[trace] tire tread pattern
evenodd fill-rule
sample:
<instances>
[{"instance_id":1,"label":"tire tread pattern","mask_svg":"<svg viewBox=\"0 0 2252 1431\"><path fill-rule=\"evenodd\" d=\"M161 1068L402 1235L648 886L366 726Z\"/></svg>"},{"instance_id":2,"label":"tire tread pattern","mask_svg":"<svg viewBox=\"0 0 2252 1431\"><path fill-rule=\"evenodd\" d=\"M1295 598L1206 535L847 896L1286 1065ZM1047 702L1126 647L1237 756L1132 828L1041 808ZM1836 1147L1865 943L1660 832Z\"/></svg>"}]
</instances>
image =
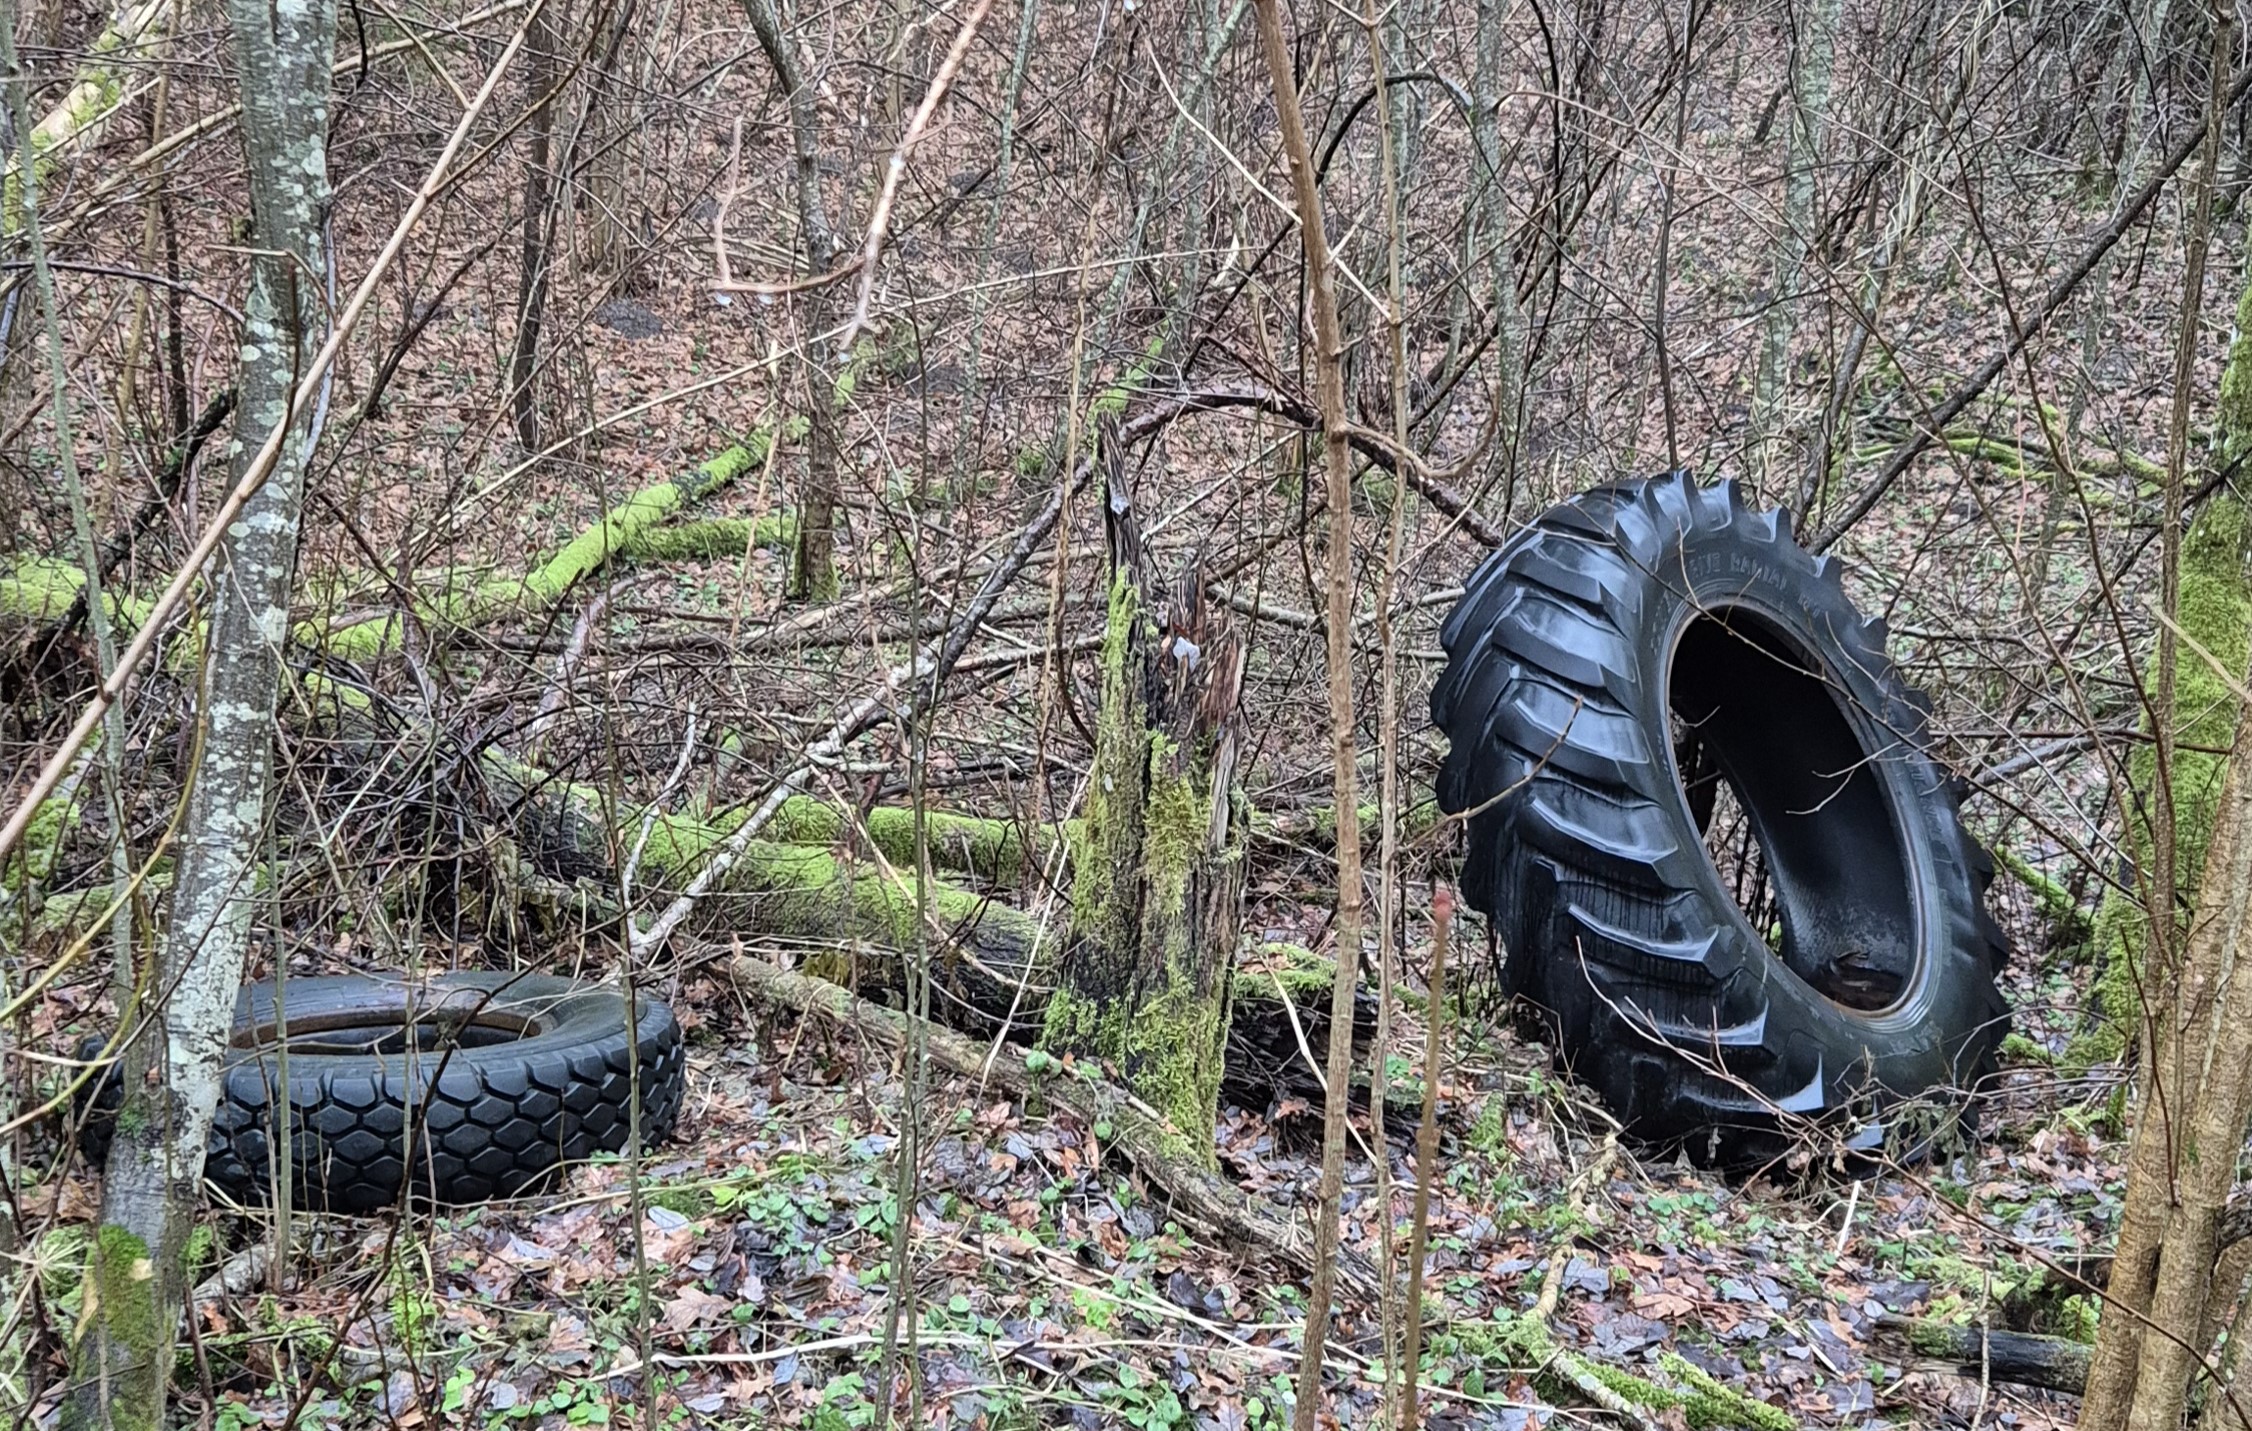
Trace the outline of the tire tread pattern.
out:
<instances>
[{"instance_id":1,"label":"tire tread pattern","mask_svg":"<svg viewBox=\"0 0 2252 1431\"><path fill-rule=\"evenodd\" d=\"M532 1191L563 1165L626 1148L637 1057L643 1147L668 1137L685 1101L685 1053L680 1026L665 1004L647 995L636 999L638 1041L628 1037L624 998L614 990L546 976L459 972L428 981L429 995L541 1013L551 1026L517 1041L398 1054L292 1056L286 1100L279 1095L279 1065L271 1049L231 1049L207 1151L204 1177L220 1194L239 1203L262 1203L270 1197L277 1102L290 1108L294 1201L303 1206L348 1213L370 1213L411 1196L445 1204L472 1203ZM398 1000L398 980L338 978L291 980L285 1004L292 1019ZM119 1096L113 1080L96 1095L81 1141L89 1157L103 1157ZM247 987L237 1001L237 1034L271 1022L273 985Z\"/></svg>"},{"instance_id":2,"label":"tire tread pattern","mask_svg":"<svg viewBox=\"0 0 2252 1431\"><path fill-rule=\"evenodd\" d=\"M1960 887L1938 902L1949 948L1975 951L1971 976L1981 1021L1916 1056L1960 1084L1989 1073L2008 1011L1992 981L2008 950L1983 900L1993 863L1962 828L1955 797L1926 755L1929 702L1903 684L1885 656L1883 623L1853 614L1836 561L1795 546L1787 513L1751 511L1733 482L1703 489L1677 473L1594 489L1543 514L1476 572L1441 632L1448 663L1431 694L1432 717L1451 742L1437 782L1440 808L1469 815L1462 896L1492 919L1505 947L1504 992L1527 998L1560 1053L1637 1132L1684 1143L1701 1162L1734 1163L1771 1157L1778 1145L1775 1114L1869 1113L1890 1097L1924 1089L1868 1089L1868 1062L1806 1027L1810 986L1779 988L1780 960L1747 946L1732 908L1714 909L1718 880L1678 797L1662 711L1651 713L1643 693L1665 677L1634 637L1653 603L1685 601L1682 547L1690 540L1730 541L1786 569L1825 616L1817 635L1825 658L1873 677L1881 707L1872 714L1898 738L1902 758L1930 767L1938 881Z\"/></svg>"}]
</instances>

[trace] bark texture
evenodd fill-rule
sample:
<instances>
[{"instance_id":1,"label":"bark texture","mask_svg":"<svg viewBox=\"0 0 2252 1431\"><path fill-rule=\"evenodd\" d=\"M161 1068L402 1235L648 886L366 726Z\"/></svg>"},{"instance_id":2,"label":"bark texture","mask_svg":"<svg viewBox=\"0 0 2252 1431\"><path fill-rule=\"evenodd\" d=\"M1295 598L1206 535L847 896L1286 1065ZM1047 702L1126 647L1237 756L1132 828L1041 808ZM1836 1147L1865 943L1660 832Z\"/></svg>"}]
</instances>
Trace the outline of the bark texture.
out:
<instances>
[{"instance_id":1,"label":"bark texture","mask_svg":"<svg viewBox=\"0 0 2252 1431\"><path fill-rule=\"evenodd\" d=\"M2119 1252L2110 1275L2111 1304L2101 1322L2080 1425L2168 1431L2178 1426L2204 1347L2199 1342L2247 1113L2252 1111L2252 970L2243 966L2247 937L2252 934L2252 841L2246 828L2252 793L2244 781L2242 746L2231 760L2176 1004L2161 1021L2133 1132Z\"/></svg>"},{"instance_id":2,"label":"bark texture","mask_svg":"<svg viewBox=\"0 0 2252 1431\"><path fill-rule=\"evenodd\" d=\"M808 347L803 363L808 417L807 465L793 555L790 590L793 597L813 601L832 600L838 589L834 550L839 458L838 418L850 392L850 372L830 380L826 367ZM817 93L790 45L776 0L742 0L745 16L785 98L791 136L794 189L802 244L810 275L826 274L836 265L840 247L826 215L819 162ZM805 301L803 324L809 335L825 329L834 309L827 284L813 289Z\"/></svg>"},{"instance_id":3,"label":"bark texture","mask_svg":"<svg viewBox=\"0 0 2252 1431\"><path fill-rule=\"evenodd\" d=\"M554 5L545 5L532 17L527 38L527 87L534 105L527 121L528 149L524 178L524 211L517 309L517 327L511 351L510 380L512 414L519 443L529 453L540 448L540 420L536 385L549 279L549 254L554 234L554 187L550 170L554 109L551 91L555 86L556 54L560 29Z\"/></svg>"},{"instance_id":4,"label":"bark texture","mask_svg":"<svg viewBox=\"0 0 2252 1431\"><path fill-rule=\"evenodd\" d=\"M1816 0L1805 13L1805 27L1794 36L1791 118L1789 123L1782 232L1775 253L1769 308L1763 326L1762 348L1754 396L1754 427L1760 442L1761 486L1772 491L1769 474L1780 466L1778 449L1786 422L1784 398L1790 379L1790 348L1795 325L1794 298L1803 285L1815 218L1816 177L1827 116L1840 0ZM1813 494L1802 494L1802 504Z\"/></svg>"},{"instance_id":5,"label":"bark texture","mask_svg":"<svg viewBox=\"0 0 2252 1431\"><path fill-rule=\"evenodd\" d=\"M2238 967L2248 899L2252 899L2252 850L2247 835L2239 700L2252 604L2244 575L2243 511L2223 498L2201 513L2183 546L2178 625L2225 669L2190 651L2179 671L2168 716L2176 722L2171 770L2173 861L2197 905L2178 979L2163 981L2141 956L2128 906L2099 910L2098 938L2110 947L2103 1002L2147 1031L2128 1155L2127 1190L2080 1425L2094 1429L2178 1423L2192 1364L2206 1352L2200 1336L2221 1236L2221 1223L2252 1088L2252 971ZM2218 428L2225 459L2252 451L2252 340L2239 328L2224 371ZM2224 771L2211 771L2190 745L2233 748ZM2238 318L2252 317L2252 282L2240 296ZM2130 819L2131 833L2153 842L2169 834L2164 824L2144 835ZM2221 783L2207 805L2200 781ZM2149 930L2164 929L2164 917L2143 921ZM2137 767L2131 785L2155 774Z\"/></svg>"},{"instance_id":6,"label":"bark texture","mask_svg":"<svg viewBox=\"0 0 2252 1431\"><path fill-rule=\"evenodd\" d=\"M209 585L210 656L199 708L201 754L182 837L169 925L139 1015L160 1025L157 1036L135 1040L104 1186L101 1217L60 1425L152 1431L161 1424L183 1289L184 1258L249 932L254 862L262 844L281 651L287 639L304 467L314 435L311 413L290 411L294 387L320 345L321 293L308 276L325 272L322 232L329 202L326 143L336 10L332 0L229 0L227 10L242 84L254 248L237 384L240 407L231 454L238 480L269 432L292 429L276 469L228 531Z\"/></svg>"},{"instance_id":7,"label":"bark texture","mask_svg":"<svg viewBox=\"0 0 2252 1431\"><path fill-rule=\"evenodd\" d=\"M1167 600L1151 592L1138 526L1120 464L1108 458L1106 511L1113 566L1095 761L1075 878L1075 943L1062 962L1058 989L1049 1004L1044 1039L1050 1050L1099 1057L1117 1065L1130 1089L1167 1117L1186 1156L1210 1164L1229 1020L1231 978L1241 926L1246 810L1235 783L1242 649L1204 598L1202 573L1192 562ZM1105 432L1099 446L1108 455L1119 451L1115 432Z\"/></svg>"}]
</instances>

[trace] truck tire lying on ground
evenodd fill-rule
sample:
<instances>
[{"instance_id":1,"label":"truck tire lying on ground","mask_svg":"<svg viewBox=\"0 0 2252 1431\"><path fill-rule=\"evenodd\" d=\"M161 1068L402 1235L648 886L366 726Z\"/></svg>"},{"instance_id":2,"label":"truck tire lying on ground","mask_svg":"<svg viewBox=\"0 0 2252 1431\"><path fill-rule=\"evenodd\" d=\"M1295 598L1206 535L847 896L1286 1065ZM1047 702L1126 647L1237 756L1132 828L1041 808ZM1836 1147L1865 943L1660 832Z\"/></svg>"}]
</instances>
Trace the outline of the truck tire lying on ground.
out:
<instances>
[{"instance_id":1,"label":"truck tire lying on ground","mask_svg":"<svg viewBox=\"0 0 2252 1431\"><path fill-rule=\"evenodd\" d=\"M1503 979L1538 1015L1556 1052L1637 1135L1680 1144L1704 1164L1739 1165L1775 1155L1798 1120L1844 1118L1854 1148L1882 1144L1884 1110L1933 1092L1947 1103L1991 1071L2009 1016L1994 982L2007 948L1983 901L1992 861L1966 834L1950 784L1925 749L1927 706L1886 659L1883 622L1860 617L1842 590L1838 563L1797 546L1785 512L1751 512L1733 482L1705 489L1677 474L1596 489L1553 508L1481 566L1442 633L1449 661L1432 694L1432 718L1451 740L1437 790L1443 810L1469 816L1463 897L1490 917L1508 955Z\"/></svg>"},{"instance_id":2,"label":"truck tire lying on ground","mask_svg":"<svg viewBox=\"0 0 2252 1431\"><path fill-rule=\"evenodd\" d=\"M501 972L463 972L423 981L362 977L291 979L284 994L294 1197L298 1205L359 1214L398 1204L403 1192L439 1203L468 1203L526 1192L559 1166L627 1146L635 1062L625 999L615 985ZM241 992L205 1174L222 1194L246 1204L270 1199L282 1040L271 982ZM664 1003L646 995L635 999L641 1144L650 1147L669 1133L682 1107L685 1067L680 1026ZM97 1099L86 1142L89 1156L101 1157L118 1095L113 1081Z\"/></svg>"}]
</instances>

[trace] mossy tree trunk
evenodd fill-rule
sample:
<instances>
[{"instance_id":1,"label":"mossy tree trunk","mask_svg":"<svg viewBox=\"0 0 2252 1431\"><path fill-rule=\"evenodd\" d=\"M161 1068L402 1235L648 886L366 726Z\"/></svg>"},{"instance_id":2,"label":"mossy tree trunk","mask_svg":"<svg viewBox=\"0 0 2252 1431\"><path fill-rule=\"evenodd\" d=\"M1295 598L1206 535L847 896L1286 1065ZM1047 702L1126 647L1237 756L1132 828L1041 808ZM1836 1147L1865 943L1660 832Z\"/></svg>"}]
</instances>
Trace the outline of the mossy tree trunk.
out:
<instances>
[{"instance_id":1,"label":"mossy tree trunk","mask_svg":"<svg viewBox=\"0 0 2252 1431\"><path fill-rule=\"evenodd\" d=\"M2121 1225L2080 1425L2146 1431L2175 1431L2205 1358L2209 1302L2233 1300L2236 1288L2215 1285L2224 1217L2252 1104L2252 977L2244 966L2252 948L2252 788L2245 783L2246 748L2240 743L2229 761L2213 821L2200 895L2181 970L2164 1006L2153 1011L2150 1057L2138 1080L2141 1091L2130 1147Z\"/></svg>"},{"instance_id":2,"label":"mossy tree trunk","mask_svg":"<svg viewBox=\"0 0 2252 1431\"><path fill-rule=\"evenodd\" d=\"M2246 558L2252 539L2243 502L2225 491L2215 494L2196 515L2182 545L2177 608L2186 656L2178 666L2171 714L2173 739L2167 774L2172 829L2158 829L2158 758L2153 742L2139 742L2128 762L2128 789L2122 801L2131 851L2139 871L2152 870L2157 840L2170 837L2180 894L2173 920L2178 934L2197 895L2221 795L2226 752L2234 742L2241 711L2228 682L2187 644L2192 641L2232 673L2242 676L2252 655L2252 584L2247 581ZM2086 1065L2120 1057L2140 1040L2153 990L2146 988L2144 955L2153 925L2136 890L2115 885L2098 908L2093 934L2098 960L2098 1025L2073 1049L2072 1062ZM2224 371L2217 427L2219 457L2230 464L2252 456L2252 327L2252 281L2248 281L2238 303L2236 332Z\"/></svg>"},{"instance_id":3,"label":"mossy tree trunk","mask_svg":"<svg viewBox=\"0 0 2252 1431\"><path fill-rule=\"evenodd\" d=\"M2181 889L2195 891L2196 918L2182 931L2178 904L2136 924L2124 896L2108 898L2096 925L2104 959L2102 1001L2115 1024L2136 1030L2142 1054L2120 1225L2079 1425L2151 1431L2179 1426L2192 1379L2208 1348L2202 1336L2210 1299L2233 1300L2238 1288L2214 1285L2223 1207L2235 1174L2252 1094L2252 982L2242 964L2252 917L2252 802L2246 790L2239 697L2252 635L2252 594L2245 573L2246 521L2241 503L2223 496L2198 515L2182 548L2177 604L2182 650L2171 707L2171 763L2162 771L2140 753L2130 771L2128 826L2140 860L2169 839ZM2237 308L2238 324L2223 375L2216 445L2225 463L2252 453L2252 277L2248 277ZM2170 800L2153 798L2162 772ZM2220 15L2219 54L2231 25ZM2151 945L2170 940L2179 958ZM2225 760L2205 750L2234 750Z\"/></svg>"},{"instance_id":4,"label":"mossy tree trunk","mask_svg":"<svg viewBox=\"0 0 2252 1431\"><path fill-rule=\"evenodd\" d=\"M2168 771L2173 819L2171 837L2183 904L2195 899L2212 835L2227 751L2234 739L2240 709L2226 682L2201 658L2189 652L2178 668L2173 712L2174 745ZM2183 547L2178 618L2184 634L2233 671L2242 672L2252 648L2252 597L2244 571L2248 532L2243 504L2230 495L2215 495L2193 521ZM2075 1047L2071 1061L2085 1065L2119 1058L2138 1043L2155 990L2146 988L2145 952L2150 940L2151 920L2133 887L2113 886L2097 909L2093 934L2099 960L2097 999L2099 1022ZM2138 744L2127 762L2126 823L2136 868L2151 869L2158 832L2156 791L2158 772L2155 746L2147 741ZM2186 921L2177 907L2177 934Z\"/></svg>"},{"instance_id":5,"label":"mossy tree trunk","mask_svg":"<svg viewBox=\"0 0 2252 1431\"><path fill-rule=\"evenodd\" d=\"M1107 433L1103 443L1109 468L1106 509L1113 568L1094 768L1074 875L1074 941L1062 959L1043 1037L1049 1050L1110 1062L1129 1088L1168 1119L1189 1157L1212 1161L1218 1093L1224 1068L1232 971L1241 923L1247 808L1236 786L1242 649L1204 598L1201 572L1192 560L1169 596L1153 595L1130 500Z\"/></svg>"}]
</instances>

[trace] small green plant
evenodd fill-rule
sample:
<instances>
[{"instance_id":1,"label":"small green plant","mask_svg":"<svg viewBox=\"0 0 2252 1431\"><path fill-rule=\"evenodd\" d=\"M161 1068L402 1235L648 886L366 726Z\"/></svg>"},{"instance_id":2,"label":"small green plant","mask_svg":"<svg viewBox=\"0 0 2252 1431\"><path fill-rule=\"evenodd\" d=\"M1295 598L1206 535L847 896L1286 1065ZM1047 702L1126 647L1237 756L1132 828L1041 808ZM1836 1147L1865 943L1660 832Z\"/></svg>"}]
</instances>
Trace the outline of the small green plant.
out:
<instances>
[{"instance_id":1,"label":"small green plant","mask_svg":"<svg viewBox=\"0 0 2252 1431\"><path fill-rule=\"evenodd\" d=\"M1088 1328L1100 1332L1107 1332L1115 1327L1118 1316L1117 1305L1109 1298L1076 1287L1071 1289L1071 1298L1076 1315Z\"/></svg>"},{"instance_id":2,"label":"small green plant","mask_svg":"<svg viewBox=\"0 0 2252 1431\"><path fill-rule=\"evenodd\" d=\"M1491 1158L1507 1158L1511 1152L1507 1139L1507 1115L1504 1101L1499 1098L1488 1098L1481 1103L1477 1119L1467 1138L1470 1148Z\"/></svg>"},{"instance_id":3,"label":"small green plant","mask_svg":"<svg viewBox=\"0 0 2252 1431\"><path fill-rule=\"evenodd\" d=\"M1097 1388L1102 1401L1127 1425L1139 1431L1165 1431L1189 1424L1188 1412L1171 1388L1144 1375L1131 1366L1121 1364L1114 1382Z\"/></svg>"},{"instance_id":4,"label":"small green plant","mask_svg":"<svg viewBox=\"0 0 2252 1431\"><path fill-rule=\"evenodd\" d=\"M264 1416L245 1403L230 1400L221 1403L213 1422L217 1431L249 1431L253 1428L264 1428Z\"/></svg>"},{"instance_id":5,"label":"small green plant","mask_svg":"<svg viewBox=\"0 0 2252 1431\"><path fill-rule=\"evenodd\" d=\"M873 1425L877 1418L877 1409L866 1390L865 1378L858 1373L850 1373L829 1381L823 1392L822 1398L811 1419L812 1431L853 1431Z\"/></svg>"},{"instance_id":6,"label":"small green plant","mask_svg":"<svg viewBox=\"0 0 2252 1431\"><path fill-rule=\"evenodd\" d=\"M611 1401L600 1379L560 1381L545 1397L521 1402L505 1415L519 1419L535 1415L561 1415L568 1426L603 1426L609 1423Z\"/></svg>"},{"instance_id":7,"label":"small green plant","mask_svg":"<svg viewBox=\"0 0 2252 1431\"><path fill-rule=\"evenodd\" d=\"M388 1302L393 1334L401 1347L412 1352L420 1352L430 1347L432 1332L439 1324L438 1313L427 1286L415 1278L410 1263L402 1260L394 1264L391 1293Z\"/></svg>"},{"instance_id":8,"label":"small green plant","mask_svg":"<svg viewBox=\"0 0 2252 1431\"><path fill-rule=\"evenodd\" d=\"M467 1405L474 1388L476 1373L470 1365L464 1363L453 1370L448 1376L442 1392L441 1407L444 1412L451 1414L461 1412Z\"/></svg>"},{"instance_id":9,"label":"small green plant","mask_svg":"<svg viewBox=\"0 0 2252 1431\"><path fill-rule=\"evenodd\" d=\"M1291 1383L1286 1375L1276 1374L1255 1394L1246 1399L1244 1409L1248 1431L1282 1431L1291 1424L1294 1397Z\"/></svg>"}]
</instances>

